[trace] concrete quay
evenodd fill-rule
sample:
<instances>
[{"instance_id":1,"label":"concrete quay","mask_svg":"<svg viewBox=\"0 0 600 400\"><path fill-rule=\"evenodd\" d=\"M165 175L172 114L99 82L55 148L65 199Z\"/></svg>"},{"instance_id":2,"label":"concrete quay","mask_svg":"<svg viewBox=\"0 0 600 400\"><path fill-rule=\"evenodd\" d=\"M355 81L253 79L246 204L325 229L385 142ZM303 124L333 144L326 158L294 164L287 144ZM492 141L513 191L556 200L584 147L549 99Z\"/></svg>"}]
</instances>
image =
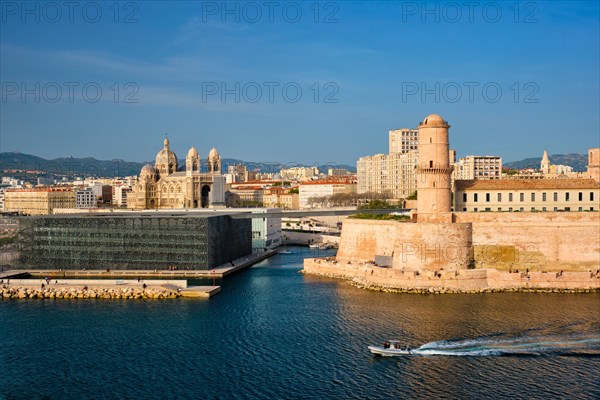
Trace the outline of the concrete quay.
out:
<instances>
[{"instance_id":1,"label":"concrete quay","mask_svg":"<svg viewBox=\"0 0 600 400\"><path fill-rule=\"evenodd\" d=\"M346 280L357 287L380 291L403 293L420 293L424 294L455 293L512 292L518 291L527 292L600 292L600 275L597 271L585 272L545 272L541 271L529 272L524 271L518 272L499 271L495 269L467 269L451 271L404 271L400 269L378 267L370 263L337 262L333 257L319 259L306 259L302 273Z\"/></svg>"},{"instance_id":2,"label":"concrete quay","mask_svg":"<svg viewBox=\"0 0 600 400\"><path fill-rule=\"evenodd\" d=\"M221 291L221 286L193 286L186 289L183 289L179 292L182 297L195 298L210 298L217 294Z\"/></svg>"},{"instance_id":3,"label":"concrete quay","mask_svg":"<svg viewBox=\"0 0 600 400\"><path fill-rule=\"evenodd\" d=\"M29 276L29 272L22 270L3 270L0 274L0 280L2 280L16 278L22 277L23 278Z\"/></svg>"},{"instance_id":4,"label":"concrete quay","mask_svg":"<svg viewBox=\"0 0 600 400\"><path fill-rule=\"evenodd\" d=\"M188 286L187 279L200 278L220 278L249 267L277 253L276 249L264 252L257 253L233 261L233 265L227 264L211 270L87 270L9 270L0 272L0 298L70 298L85 299L89 298L98 299L157 299L182 297L189 298L210 298L221 292L221 286Z\"/></svg>"}]
</instances>

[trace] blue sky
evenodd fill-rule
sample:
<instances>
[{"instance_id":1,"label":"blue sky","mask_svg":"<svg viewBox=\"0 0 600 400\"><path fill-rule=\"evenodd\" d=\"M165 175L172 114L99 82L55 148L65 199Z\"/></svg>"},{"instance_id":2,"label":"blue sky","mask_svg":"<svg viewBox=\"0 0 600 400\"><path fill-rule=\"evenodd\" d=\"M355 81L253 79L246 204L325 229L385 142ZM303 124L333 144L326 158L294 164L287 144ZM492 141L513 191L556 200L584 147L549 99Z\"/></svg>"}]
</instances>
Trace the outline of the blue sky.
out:
<instances>
[{"instance_id":1,"label":"blue sky","mask_svg":"<svg viewBox=\"0 0 600 400\"><path fill-rule=\"evenodd\" d=\"M600 146L599 85L599 2L518 2L482 2L470 9L464 2L229 2L171 2L149 1L125 2L80 2L71 10L63 2L1 1L0 72L3 92L0 104L0 151L18 151L50 158L70 155L103 159L151 160L162 145L163 133L168 132L173 148L182 158L193 144L204 159L214 145L223 157L257 161L300 162L310 164L340 163L355 164L357 157L387 152L388 129L414 126L429 113L438 113L451 123L451 146L462 156L469 154L501 155L506 162L541 154L546 147L550 154L580 152Z\"/></svg>"}]
</instances>

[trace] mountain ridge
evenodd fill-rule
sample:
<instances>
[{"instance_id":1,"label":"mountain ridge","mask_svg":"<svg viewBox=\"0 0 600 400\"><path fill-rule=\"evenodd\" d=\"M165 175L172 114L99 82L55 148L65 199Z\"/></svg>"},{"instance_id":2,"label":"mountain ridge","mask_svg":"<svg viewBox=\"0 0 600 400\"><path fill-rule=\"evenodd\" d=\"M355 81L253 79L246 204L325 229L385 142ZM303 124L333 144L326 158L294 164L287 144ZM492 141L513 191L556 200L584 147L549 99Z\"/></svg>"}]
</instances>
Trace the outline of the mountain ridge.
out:
<instances>
[{"instance_id":1,"label":"mountain ridge","mask_svg":"<svg viewBox=\"0 0 600 400\"><path fill-rule=\"evenodd\" d=\"M146 164L153 164L152 161L143 162L127 161L121 159L99 160L93 157L61 157L53 159L47 159L34 155L18 152L1 152L0 157L0 172L4 175L9 175L5 172L12 170L29 171L29 174L38 171L44 174L68 176L87 176L120 177L138 175L142 167ZM329 167L345 169L355 173L357 167L343 164L310 165L301 163L265 162L253 162L230 158L222 158L222 171L226 172L229 165L246 165L250 171L258 168L264 173L277 173L284 168L317 166L321 172L326 173ZM571 165L576 172L583 172L587 170L587 154L571 153L569 154L554 154L549 156L550 162L554 164ZM503 166L512 169L540 168L541 157L532 157L504 163ZM180 167L185 166L185 159L178 160ZM206 160L202 159L202 164L205 169Z\"/></svg>"},{"instance_id":2,"label":"mountain ridge","mask_svg":"<svg viewBox=\"0 0 600 400\"><path fill-rule=\"evenodd\" d=\"M86 176L119 177L138 175L142 167L146 164L155 164L151 161L145 162L126 161L121 159L101 160L91 157L61 157L53 159L47 159L34 155L18 152L1 152L0 157L0 170L5 176L7 171L15 170L24 171L30 171L29 174L38 171L46 174L68 176ZM309 167L314 166L300 163L264 162L254 162L222 157L222 171L226 172L229 165L246 165L250 171L258 168L264 173L278 173L282 168L299 167ZM340 168L355 172L356 168L349 165L332 163L324 165L314 165L322 172L327 173L327 168ZM185 159L178 160L180 168L185 166ZM202 166L206 169L206 160L202 159Z\"/></svg>"},{"instance_id":3,"label":"mountain ridge","mask_svg":"<svg viewBox=\"0 0 600 400\"><path fill-rule=\"evenodd\" d=\"M575 172L585 172L587 168L588 157L587 154L572 153L568 154L557 154L549 155L550 163L556 165L567 165L573 167ZM539 169L540 167L542 157L532 157L530 158L526 158L522 160L504 163L503 166L512 169L529 169L527 168Z\"/></svg>"}]
</instances>

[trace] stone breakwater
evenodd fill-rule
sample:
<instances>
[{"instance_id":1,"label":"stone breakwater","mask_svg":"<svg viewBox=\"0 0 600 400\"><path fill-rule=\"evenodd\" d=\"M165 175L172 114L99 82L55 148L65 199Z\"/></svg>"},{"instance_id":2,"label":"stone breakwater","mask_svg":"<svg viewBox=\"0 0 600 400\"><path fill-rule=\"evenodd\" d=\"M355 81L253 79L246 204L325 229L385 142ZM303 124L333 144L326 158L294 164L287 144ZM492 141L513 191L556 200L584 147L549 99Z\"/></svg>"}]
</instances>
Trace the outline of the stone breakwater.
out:
<instances>
[{"instance_id":1,"label":"stone breakwater","mask_svg":"<svg viewBox=\"0 0 600 400\"><path fill-rule=\"evenodd\" d=\"M469 293L473 294L478 293L522 292L557 293L589 293L600 292L600 289L548 289L526 288L501 288L463 289L454 289L442 287L417 288L403 287L396 287L389 285L382 285L369 283L360 278L355 277L351 278L345 278L349 284L358 288L363 289L382 292L391 293L424 294L448 294ZM341 278L334 274L320 274L310 273L316 275L332 278Z\"/></svg>"},{"instance_id":2,"label":"stone breakwater","mask_svg":"<svg viewBox=\"0 0 600 400\"><path fill-rule=\"evenodd\" d=\"M474 270L444 271L424 271L419 273L412 271L404 271L387 268L382 268L367 264L340 263L331 258L326 259L306 259L302 273L346 280L350 284L356 287L369 290L394 293L436 294L457 293L525 292L560 293L591 293L600 292L600 274L593 272L573 272L569 273L533 272L512 273L488 269Z\"/></svg>"},{"instance_id":3,"label":"stone breakwater","mask_svg":"<svg viewBox=\"0 0 600 400\"><path fill-rule=\"evenodd\" d=\"M99 287L84 289L80 288L52 287L40 288L3 286L0 290L0 298L5 299L171 299L180 297L180 294L174 291L156 288L103 288Z\"/></svg>"}]
</instances>

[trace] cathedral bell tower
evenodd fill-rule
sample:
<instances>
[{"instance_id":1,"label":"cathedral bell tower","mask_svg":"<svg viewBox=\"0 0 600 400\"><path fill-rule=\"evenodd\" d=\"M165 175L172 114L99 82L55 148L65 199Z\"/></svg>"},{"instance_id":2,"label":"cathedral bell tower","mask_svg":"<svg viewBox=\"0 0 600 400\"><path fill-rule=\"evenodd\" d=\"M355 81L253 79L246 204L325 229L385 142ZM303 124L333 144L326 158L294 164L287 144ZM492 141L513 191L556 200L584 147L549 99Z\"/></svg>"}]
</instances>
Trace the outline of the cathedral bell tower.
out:
<instances>
[{"instance_id":1,"label":"cathedral bell tower","mask_svg":"<svg viewBox=\"0 0 600 400\"><path fill-rule=\"evenodd\" d=\"M194 172L200 172L200 158L197 151L194 147L191 147L186 157L186 175L188 176L192 176Z\"/></svg>"},{"instance_id":2,"label":"cathedral bell tower","mask_svg":"<svg viewBox=\"0 0 600 400\"><path fill-rule=\"evenodd\" d=\"M209 153L207 161L208 167L208 172L212 174L221 174L221 160L218 151L213 147Z\"/></svg>"}]
</instances>

